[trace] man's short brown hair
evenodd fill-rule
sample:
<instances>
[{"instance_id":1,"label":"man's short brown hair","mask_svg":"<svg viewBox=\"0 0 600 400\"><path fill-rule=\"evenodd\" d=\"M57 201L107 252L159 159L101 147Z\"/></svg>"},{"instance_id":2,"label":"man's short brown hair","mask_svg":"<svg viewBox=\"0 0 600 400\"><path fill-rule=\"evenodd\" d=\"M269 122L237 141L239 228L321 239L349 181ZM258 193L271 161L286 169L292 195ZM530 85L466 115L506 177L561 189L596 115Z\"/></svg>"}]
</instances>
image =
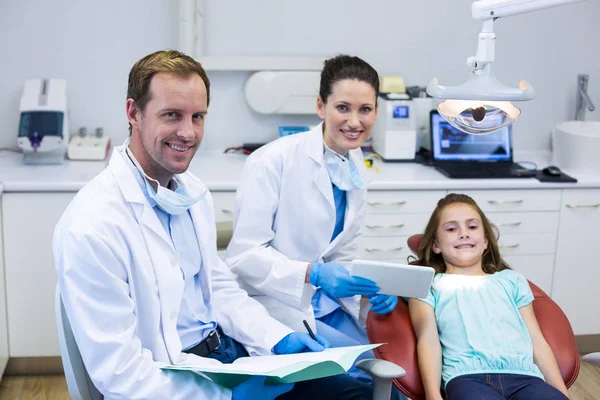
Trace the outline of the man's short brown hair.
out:
<instances>
[{"instance_id":1,"label":"man's short brown hair","mask_svg":"<svg viewBox=\"0 0 600 400\"><path fill-rule=\"evenodd\" d=\"M207 107L210 101L210 82L206 73L202 65L191 57L181 52L174 50L161 50L148 55L136 62L130 71L128 81L127 98L133 99L137 109L143 112L146 106L151 99L150 85L152 78L155 74L163 72L185 78L189 77L194 74L198 74L201 78L206 86L207 98ZM129 127L131 134L131 124Z\"/></svg>"}]
</instances>

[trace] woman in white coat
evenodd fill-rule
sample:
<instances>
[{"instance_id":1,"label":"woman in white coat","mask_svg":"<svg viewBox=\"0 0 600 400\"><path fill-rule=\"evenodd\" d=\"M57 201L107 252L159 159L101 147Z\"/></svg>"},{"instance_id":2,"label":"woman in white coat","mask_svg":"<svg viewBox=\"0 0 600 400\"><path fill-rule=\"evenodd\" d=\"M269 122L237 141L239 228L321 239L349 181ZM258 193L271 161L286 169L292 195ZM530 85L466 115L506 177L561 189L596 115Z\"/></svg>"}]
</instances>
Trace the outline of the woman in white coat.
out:
<instances>
[{"instance_id":1,"label":"woman in white coat","mask_svg":"<svg viewBox=\"0 0 600 400\"><path fill-rule=\"evenodd\" d=\"M360 147L369 136L377 115L378 74L369 64L357 57L342 55L326 61L321 76L320 91L316 106L318 116L324 121L310 131L278 139L254 152L246 162L236 197L233 237L227 250L227 264L238 276L243 288L266 307L273 316L293 329L302 330L304 319L335 346L353 345L368 343L365 331L358 323L360 295L370 296L371 310L381 313L390 313L397 304L397 297L376 294L379 288L371 281L350 276L346 268L351 260L357 257L357 245L364 219L366 187L362 177L364 161Z\"/></svg>"}]
</instances>

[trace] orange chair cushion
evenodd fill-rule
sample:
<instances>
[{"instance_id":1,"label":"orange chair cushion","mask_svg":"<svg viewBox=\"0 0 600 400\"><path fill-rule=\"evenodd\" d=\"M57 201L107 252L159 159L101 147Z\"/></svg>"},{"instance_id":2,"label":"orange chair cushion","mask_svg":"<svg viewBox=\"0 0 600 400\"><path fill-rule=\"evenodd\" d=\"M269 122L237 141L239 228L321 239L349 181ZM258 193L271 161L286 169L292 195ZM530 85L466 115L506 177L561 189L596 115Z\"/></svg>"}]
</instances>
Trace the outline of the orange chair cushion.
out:
<instances>
[{"instance_id":1,"label":"orange chair cushion","mask_svg":"<svg viewBox=\"0 0 600 400\"><path fill-rule=\"evenodd\" d=\"M405 369L406 376L395 380L394 385L412 400L425 400L425 395L418 367L417 350L417 342L410 318L407 303L401 299L394 311L387 315L381 315L370 312L367 319L367 333L371 343L388 343L373 350L377 358L393 362ZM556 303L551 299L537 286L529 282L534 298L533 306L538 321L545 338L554 352L563 379L567 387L571 386L577 378L580 366L580 358L574 335L568 319ZM417 248L422 235L413 235L409 240L409 245L413 250Z\"/></svg>"}]
</instances>

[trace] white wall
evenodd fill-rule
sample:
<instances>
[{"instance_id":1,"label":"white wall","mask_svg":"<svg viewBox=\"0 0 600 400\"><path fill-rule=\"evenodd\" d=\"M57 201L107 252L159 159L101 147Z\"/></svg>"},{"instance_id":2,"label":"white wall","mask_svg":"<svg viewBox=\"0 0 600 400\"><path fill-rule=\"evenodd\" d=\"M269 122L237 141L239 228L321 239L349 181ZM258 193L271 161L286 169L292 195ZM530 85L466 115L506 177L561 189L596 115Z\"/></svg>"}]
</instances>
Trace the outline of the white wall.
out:
<instances>
[{"instance_id":1,"label":"white wall","mask_svg":"<svg viewBox=\"0 0 600 400\"><path fill-rule=\"evenodd\" d=\"M290 1L272 0L205 0L205 50L208 55L316 55L325 57L342 52L360 55L382 73L403 75L408 85L425 85L435 75L442 84L456 85L465 81L469 72L464 63L467 56L474 54L479 26L470 16L470 0L397 1L317 0ZM124 107L128 71L135 61L145 54L158 49L177 47L177 0L106 0L101 2L89 0L2 0L0 5L0 115L4 128L0 135L0 147L15 147L18 118L18 102L24 80L31 77L60 77L68 80L72 128L87 125L91 129L99 125L119 143L126 137L127 128ZM503 83L515 87L519 79L527 79L536 90L536 100L520 104L524 114L514 126L515 148L520 149L550 149L550 133L555 122L573 118L576 77L578 73L590 73L590 96L600 106L600 1L591 0L583 3L498 20L494 26L497 34L496 59L491 69ZM251 111L242 97L242 88L249 73L211 72L212 98L203 150L220 149L245 142L267 141L275 137L279 123L314 123L316 117L264 116ZM587 119L600 120L600 110L589 114Z\"/></svg>"}]
</instances>

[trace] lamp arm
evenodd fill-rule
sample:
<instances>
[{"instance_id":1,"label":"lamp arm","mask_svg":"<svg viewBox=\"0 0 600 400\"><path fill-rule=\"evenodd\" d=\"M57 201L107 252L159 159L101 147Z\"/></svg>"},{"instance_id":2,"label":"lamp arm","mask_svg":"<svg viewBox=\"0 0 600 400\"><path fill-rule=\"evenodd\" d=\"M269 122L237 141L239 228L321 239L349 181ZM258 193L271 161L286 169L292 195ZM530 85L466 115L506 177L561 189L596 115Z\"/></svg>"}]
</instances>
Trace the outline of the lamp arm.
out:
<instances>
[{"instance_id":1,"label":"lamp arm","mask_svg":"<svg viewBox=\"0 0 600 400\"><path fill-rule=\"evenodd\" d=\"M472 3L471 9L473 18L480 20L493 19L511 16L553 7L584 1L587 0L480 0Z\"/></svg>"},{"instance_id":2,"label":"lamp arm","mask_svg":"<svg viewBox=\"0 0 600 400\"><path fill-rule=\"evenodd\" d=\"M587 0L480 0L472 3L472 15L474 19L482 20L482 28L478 38L478 45L476 55L468 58L467 63L473 70L477 74L488 74L490 71L490 64L494 61L496 36L493 30L493 22L498 18L511 16L562 5L584 1Z\"/></svg>"}]
</instances>

